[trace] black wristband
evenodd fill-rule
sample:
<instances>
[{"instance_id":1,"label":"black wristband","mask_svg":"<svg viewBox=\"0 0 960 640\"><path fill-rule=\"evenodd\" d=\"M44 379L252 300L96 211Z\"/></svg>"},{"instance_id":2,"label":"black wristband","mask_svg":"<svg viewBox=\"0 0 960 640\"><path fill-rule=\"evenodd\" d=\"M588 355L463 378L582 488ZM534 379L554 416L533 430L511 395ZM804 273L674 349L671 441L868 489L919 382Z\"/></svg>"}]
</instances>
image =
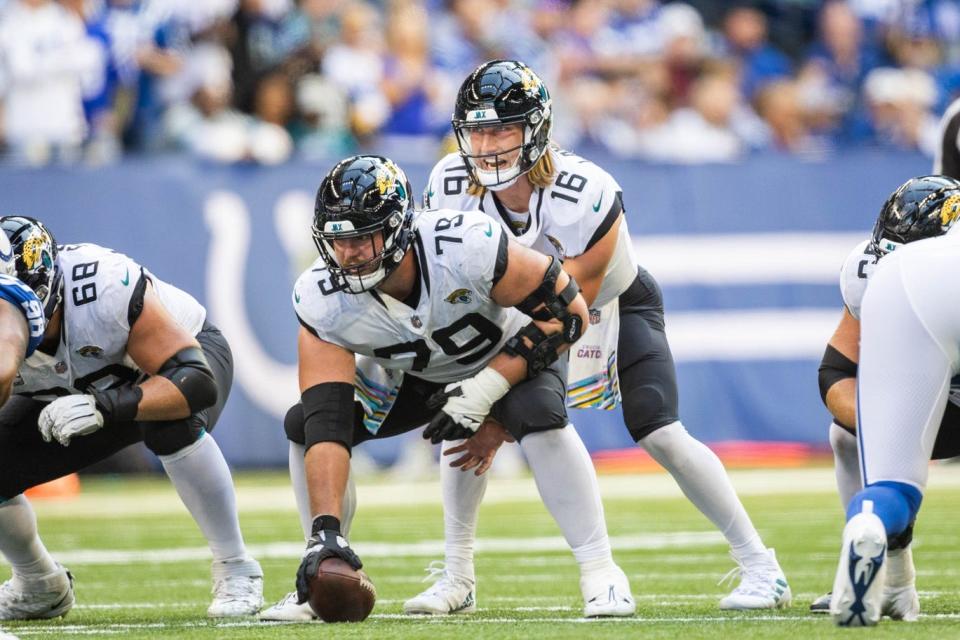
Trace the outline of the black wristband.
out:
<instances>
[{"instance_id":1,"label":"black wristband","mask_svg":"<svg viewBox=\"0 0 960 640\"><path fill-rule=\"evenodd\" d=\"M97 408L103 416L105 424L131 422L136 418L140 401L143 395L142 389L139 385L125 384L108 390L101 390L91 387L86 391L94 397Z\"/></svg>"},{"instance_id":2,"label":"black wristband","mask_svg":"<svg viewBox=\"0 0 960 640\"><path fill-rule=\"evenodd\" d=\"M316 535L323 530L331 530L335 531L339 534L341 531L341 524L339 519L331 515L320 515L313 518L312 529L312 534Z\"/></svg>"}]
</instances>

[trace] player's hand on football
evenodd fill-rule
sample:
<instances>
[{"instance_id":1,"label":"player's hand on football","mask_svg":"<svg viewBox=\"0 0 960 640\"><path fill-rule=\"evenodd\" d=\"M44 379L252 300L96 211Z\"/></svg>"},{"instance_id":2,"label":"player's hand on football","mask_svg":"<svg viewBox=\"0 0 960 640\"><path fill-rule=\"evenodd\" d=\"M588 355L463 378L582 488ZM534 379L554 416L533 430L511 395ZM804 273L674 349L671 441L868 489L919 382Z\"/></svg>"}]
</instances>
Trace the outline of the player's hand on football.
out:
<instances>
[{"instance_id":1,"label":"player's hand on football","mask_svg":"<svg viewBox=\"0 0 960 640\"><path fill-rule=\"evenodd\" d=\"M444 457L462 453L460 457L450 462L450 466L465 471L475 469L474 474L479 476L485 473L490 467L500 446L505 442L515 442L514 438L497 422L488 417L473 436L457 445L443 451Z\"/></svg>"},{"instance_id":2,"label":"player's hand on football","mask_svg":"<svg viewBox=\"0 0 960 640\"><path fill-rule=\"evenodd\" d=\"M307 546L296 574L296 587L298 599L298 604L302 604L308 600L311 577L316 575L321 562L327 558L336 557L341 559L348 563L353 569L358 570L362 567L362 563L356 553L351 549L347 540L342 536L338 519L328 516L317 516L313 521L311 538L307 541Z\"/></svg>"},{"instance_id":3,"label":"player's hand on football","mask_svg":"<svg viewBox=\"0 0 960 640\"><path fill-rule=\"evenodd\" d=\"M90 434L102 428L104 424L103 416L97 408L93 396L84 394L76 394L59 398L50 403L40 412L38 420L38 427L42 437L46 442L52 442L55 438L62 446L68 446L72 438Z\"/></svg>"},{"instance_id":4,"label":"player's hand on football","mask_svg":"<svg viewBox=\"0 0 960 640\"><path fill-rule=\"evenodd\" d=\"M469 438L477 431L489 413L494 403L505 395L510 388L509 384L499 372L487 367L474 376L461 381L448 384L445 389L432 395L427 402L428 409L439 410L423 432L423 437L436 444L444 440L455 440Z\"/></svg>"}]
</instances>

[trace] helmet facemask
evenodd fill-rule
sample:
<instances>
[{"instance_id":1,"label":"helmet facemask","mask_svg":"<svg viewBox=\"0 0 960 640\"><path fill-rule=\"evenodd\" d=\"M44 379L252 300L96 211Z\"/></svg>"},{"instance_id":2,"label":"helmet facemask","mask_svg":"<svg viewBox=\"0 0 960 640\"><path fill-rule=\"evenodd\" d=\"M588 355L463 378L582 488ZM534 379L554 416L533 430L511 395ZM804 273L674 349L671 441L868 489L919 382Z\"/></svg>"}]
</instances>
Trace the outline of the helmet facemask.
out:
<instances>
[{"instance_id":1,"label":"helmet facemask","mask_svg":"<svg viewBox=\"0 0 960 640\"><path fill-rule=\"evenodd\" d=\"M398 233L398 228L404 223L400 214L392 214L385 223L361 229L354 229L350 221L338 222L329 221L324 224L325 229L312 228L314 241L332 276L346 291L356 294L373 289L385 280L402 259L405 252L400 246L406 246L406 242L398 242L401 235L405 236L410 229ZM371 245L370 258L361 262L343 266L337 257L335 242L348 240L365 241Z\"/></svg>"},{"instance_id":2,"label":"helmet facemask","mask_svg":"<svg viewBox=\"0 0 960 640\"><path fill-rule=\"evenodd\" d=\"M494 108L469 111L466 120L455 120L453 124L461 156L467 165L473 179L478 185L496 191L502 190L514 184L519 177L529 171L536 163L545 151L546 145L540 146L537 141L549 138L550 118L544 118L539 110L534 110L519 117L499 119ZM522 136L519 144L509 148L488 153L480 153L474 150L470 133L486 128L492 129L514 125L521 125ZM546 135L542 134L545 126L547 130ZM510 155L515 155L511 162Z\"/></svg>"}]
</instances>

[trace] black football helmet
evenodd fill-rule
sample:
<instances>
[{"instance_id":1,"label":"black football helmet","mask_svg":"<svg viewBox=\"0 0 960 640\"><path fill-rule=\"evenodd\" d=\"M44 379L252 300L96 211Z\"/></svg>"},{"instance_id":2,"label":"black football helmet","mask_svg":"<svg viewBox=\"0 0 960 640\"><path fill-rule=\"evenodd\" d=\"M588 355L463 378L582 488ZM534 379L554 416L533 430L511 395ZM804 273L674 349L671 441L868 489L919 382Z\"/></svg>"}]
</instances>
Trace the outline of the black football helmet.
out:
<instances>
[{"instance_id":1,"label":"black football helmet","mask_svg":"<svg viewBox=\"0 0 960 640\"><path fill-rule=\"evenodd\" d=\"M384 157L371 155L361 155L347 158L338 163L321 182L316 198L315 214L312 230L316 245L331 274L342 289L351 293L359 293L372 289L385 279L400 263L413 238L412 225L414 213L410 184L402 170L392 161ZM341 265L336 256L333 241L367 237L373 245L372 257L360 263ZM375 242L377 235L382 239L382 246L378 248Z\"/></svg>"},{"instance_id":2,"label":"black football helmet","mask_svg":"<svg viewBox=\"0 0 960 640\"><path fill-rule=\"evenodd\" d=\"M910 179L894 191L884 204L873 229L871 245L877 255L884 255L904 244L944 234L955 222L960 214L960 181L940 174Z\"/></svg>"},{"instance_id":3,"label":"black football helmet","mask_svg":"<svg viewBox=\"0 0 960 640\"><path fill-rule=\"evenodd\" d=\"M529 171L546 151L549 143L552 126L552 107L549 92L539 77L521 61L495 60L482 64L470 74L459 89L452 123L461 155L477 185L496 190L509 186L521 175ZM483 127L512 125L523 124L523 136L519 146L493 153L480 154L471 148L470 131ZM519 151L519 155L511 166L501 166L502 158ZM484 168L480 162L491 163L492 168Z\"/></svg>"},{"instance_id":4,"label":"black football helmet","mask_svg":"<svg viewBox=\"0 0 960 640\"><path fill-rule=\"evenodd\" d=\"M57 262L58 248L54 237L40 221L26 216L2 216L0 220L0 226L6 234L12 248L15 267L14 275L33 290L43 305L45 317L49 320L60 303L62 296L62 273Z\"/></svg>"}]
</instances>

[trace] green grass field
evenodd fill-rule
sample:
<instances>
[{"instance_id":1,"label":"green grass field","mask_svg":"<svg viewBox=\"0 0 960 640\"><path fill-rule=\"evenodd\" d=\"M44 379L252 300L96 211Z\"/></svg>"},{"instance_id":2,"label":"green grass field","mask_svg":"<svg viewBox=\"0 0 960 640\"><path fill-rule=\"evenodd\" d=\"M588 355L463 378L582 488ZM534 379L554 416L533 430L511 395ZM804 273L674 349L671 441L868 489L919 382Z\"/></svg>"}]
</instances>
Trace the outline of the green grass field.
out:
<instances>
[{"instance_id":1,"label":"green grass field","mask_svg":"<svg viewBox=\"0 0 960 640\"><path fill-rule=\"evenodd\" d=\"M917 624L885 622L871 631L837 630L828 619L807 614L808 603L830 587L836 565L841 517L830 468L733 472L733 480L767 544L775 546L794 593L794 606L781 612L729 613L717 610L717 600L729 589L716 583L733 566L721 537L681 495L666 475L602 476L601 483L616 558L630 578L639 609L633 619L582 621L577 568L550 517L537 499L532 480L492 480L481 516L481 548L477 557L479 614L442 618L407 618L400 613L403 600L421 590L425 565L440 557L442 526L437 483L402 484L373 478L361 484L352 540L378 590L378 604L368 622L351 625L265 625L249 618L219 623L204 618L209 599L209 557L201 536L164 478L87 480L81 497L70 501L37 503L41 532L49 549L75 573L78 604L66 618L53 621L2 624L4 630L21 638L113 637L134 638L463 638L626 638L821 638L869 634L878 638L922 637L943 638L960 636L960 548L959 544L960 465L935 467L917 531L915 551L923 615ZM282 474L238 474L238 494L245 537L264 567L268 602L290 591L302 544L291 493ZM0 580L8 578L8 567L0 567Z\"/></svg>"}]
</instances>

